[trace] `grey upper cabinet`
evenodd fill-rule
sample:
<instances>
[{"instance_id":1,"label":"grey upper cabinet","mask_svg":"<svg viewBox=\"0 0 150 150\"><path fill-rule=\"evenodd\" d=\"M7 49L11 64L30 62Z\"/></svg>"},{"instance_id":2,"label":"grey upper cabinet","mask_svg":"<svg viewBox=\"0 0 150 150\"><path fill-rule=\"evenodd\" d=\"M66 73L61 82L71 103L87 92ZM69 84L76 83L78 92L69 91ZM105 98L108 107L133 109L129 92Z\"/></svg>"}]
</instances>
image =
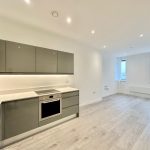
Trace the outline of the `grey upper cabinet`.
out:
<instances>
[{"instance_id":1,"label":"grey upper cabinet","mask_svg":"<svg viewBox=\"0 0 150 150\"><path fill-rule=\"evenodd\" d=\"M75 73L74 72L74 54L65 52L58 52L58 73L71 74Z\"/></svg>"},{"instance_id":2,"label":"grey upper cabinet","mask_svg":"<svg viewBox=\"0 0 150 150\"><path fill-rule=\"evenodd\" d=\"M36 72L43 73L57 73L57 51L43 48L36 48Z\"/></svg>"},{"instance_id":3,"label":"grey upper cabinet","mask_svg":"<svg viewBox=\"0 0 150 150\"><path fill-rule=\"evenodd\" d=\"M5 72L5 41L1 40L0 41L0 72Z\"/></svg>"},{"instance_id":4,"label":"grey upper cabinet","mask_svg":"<svg viewBox=\"0 0 150 150\"><path fill-rule=\"evenodd\" d=\"M1 104L4 106L4 117L3 132L3 139L6 139L17 135L33 129L37 128L39 124L39 105L38 98L32 98L30 99L26 99L17 101L13 101L4 103Z\"/></svg>"},{"instance_id":5,"label":"grey upper cabinet","mask_svg":"<svg viewBox=\"0 0 150 150\"><path fill-rule=\"evenodd\" d=\"M0 73L21 74L23 73L28 74L41 74L39 73L46 74L74 74L74 54L65 52L60 52L60 51L43 48L33 46L14 42L8 41L0 40Z\"/></svg>"},{"instance_id":6,"label":"grey upper cabinet","mask_svg":"<svg viewBox=\"0 0 150 150\"><path fill-rule=\"evenodd\" d=\"M18 73L16 72L22 73L31 72L35 72L35 47L23 44L21 44L13 42L6 42L6 72L11 72L11 73L13 72Z\"/></svg>"}]
</instances>

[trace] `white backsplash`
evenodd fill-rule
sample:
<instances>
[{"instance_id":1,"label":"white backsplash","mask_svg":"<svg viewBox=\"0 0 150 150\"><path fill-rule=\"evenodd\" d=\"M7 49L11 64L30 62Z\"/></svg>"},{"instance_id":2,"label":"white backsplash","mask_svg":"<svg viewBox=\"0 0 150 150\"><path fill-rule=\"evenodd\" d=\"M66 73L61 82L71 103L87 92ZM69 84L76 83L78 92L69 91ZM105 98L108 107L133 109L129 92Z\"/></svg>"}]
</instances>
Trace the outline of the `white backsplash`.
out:
<instances>
[{"instance_id":1,"label":"white backsplash","mask_svg":"<svg viewBox=\"0 0 150 150\"><path fill-rule=\"evenodd\" d=\"M46 86L54 87L69 86L73 86L74 84L74 76L72 75L1 75L0 78L0 91L14 90L19 89L35 88L40 87L48 87Z\"/></svg>"}]
</instances>

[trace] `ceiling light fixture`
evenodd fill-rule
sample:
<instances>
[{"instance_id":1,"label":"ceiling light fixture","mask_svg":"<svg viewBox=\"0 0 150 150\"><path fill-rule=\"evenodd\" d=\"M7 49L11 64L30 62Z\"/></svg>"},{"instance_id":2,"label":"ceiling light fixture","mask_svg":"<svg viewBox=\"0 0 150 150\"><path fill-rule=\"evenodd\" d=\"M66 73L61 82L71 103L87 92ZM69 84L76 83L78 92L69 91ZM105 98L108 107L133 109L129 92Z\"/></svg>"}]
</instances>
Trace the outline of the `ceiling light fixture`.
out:
<instances>
[{"instance_id":1,"label":"ceiling light fixture","mask_svg":"<svg viewBox=\"0 0 150 150\"><path fill-rule=\"evenodd\" d=\"M104 50L107 46L105 45L103 46Z\"/></svg>"},{"instance_id":2,"label":"ceiling light fixture","mask_svg":"<svg viewBox=\"0 0 150 150\"><path fill-rule=\"evenodd\" d=\"M91 30L91 34L95 34L95 30Z\"/></svg>"},{"instance_id":3,"label":"ceiling light fixture","mask_svg":"<svg viewBox=\"0 0 150 150\"><path fill-rule=\"evenodd\" d=\"M56 17L60 16L59 15L58 11L55 10L51 12L51 15L56 18Z\"/></svg>"},{"instance_id":4,"label":"ceiling light fixture","mask_svg":"<svg viewBox=\"0 0 150 150\"><path fill-rule=\"evenodd\" d=\"M31 0L24 0L26 4L27 2L28 6L31 2Z\"/></svg>"},{"instance_id":5,"label":"ceiling light fixture","mask_svg":"<svg viewBox=\"0 0 150 150\"><path fill-rule=\"evenodd\" d=\"M70 23L71 25L72 19L71 17L67 17L66 21L69 25Z\"/></svg>"},{"instance_id":6,"label":"ceiling light fixture","mask_svg":"<svg viewBox=\"0 0 150 150\"><path fill-rule=\"evenodd\" d=\"M145 35L142 34L141 33L139 37L143 37Z\"/></svg>"}]
</instances>

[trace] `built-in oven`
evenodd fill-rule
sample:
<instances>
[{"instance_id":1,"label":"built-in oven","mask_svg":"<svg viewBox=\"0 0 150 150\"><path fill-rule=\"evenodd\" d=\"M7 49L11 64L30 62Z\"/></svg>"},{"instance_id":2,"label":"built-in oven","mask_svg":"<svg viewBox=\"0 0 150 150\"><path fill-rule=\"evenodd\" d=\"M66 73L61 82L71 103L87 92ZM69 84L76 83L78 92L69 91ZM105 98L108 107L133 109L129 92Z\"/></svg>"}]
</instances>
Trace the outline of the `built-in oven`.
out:
<instances>
[{"instance_id":1,"label":"built-in oven","mask_svg":"<svg viewBox=\"0 0 150 150\"><path fill-rule=\"evenodd\" d=\"M61 94L59 93L55 94L51 94L45 95L39 97L39 120L42 121L50 118L61 114L62 112L62 101Z\"/></svg>"}]
</instances>

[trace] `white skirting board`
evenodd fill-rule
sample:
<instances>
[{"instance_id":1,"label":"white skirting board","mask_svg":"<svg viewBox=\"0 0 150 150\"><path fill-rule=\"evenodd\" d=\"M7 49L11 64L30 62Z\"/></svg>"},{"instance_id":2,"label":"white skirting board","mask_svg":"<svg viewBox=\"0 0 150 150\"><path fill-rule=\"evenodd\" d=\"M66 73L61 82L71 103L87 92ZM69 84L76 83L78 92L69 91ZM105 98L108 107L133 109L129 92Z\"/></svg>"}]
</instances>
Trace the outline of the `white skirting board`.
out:
<instances>
[{"instance_id":1,"label":"white skirting board","mask_svg":"<svg viewBox=\"0 0 150 150\"><path fill-rule=\"evenodd\" d=\"M137 93L150 95L150 87L138 87L134 86L136 87L130 87L129 90L130 88L130 92Z\"/></svg>"},{"instance_id":2,"label":"white skirting board","mask_svg":"<svg viewBox=\"0 0 150 150\"><path fill-rule=\"evenodd\" d=\"M142 86L141 87L139 86L135 86L133 87L129 87L129 91L130 93L129 94L136 96L142 97L145 98L150 98L150 87L146 87Z\"/></svg>"}]
</instances>

